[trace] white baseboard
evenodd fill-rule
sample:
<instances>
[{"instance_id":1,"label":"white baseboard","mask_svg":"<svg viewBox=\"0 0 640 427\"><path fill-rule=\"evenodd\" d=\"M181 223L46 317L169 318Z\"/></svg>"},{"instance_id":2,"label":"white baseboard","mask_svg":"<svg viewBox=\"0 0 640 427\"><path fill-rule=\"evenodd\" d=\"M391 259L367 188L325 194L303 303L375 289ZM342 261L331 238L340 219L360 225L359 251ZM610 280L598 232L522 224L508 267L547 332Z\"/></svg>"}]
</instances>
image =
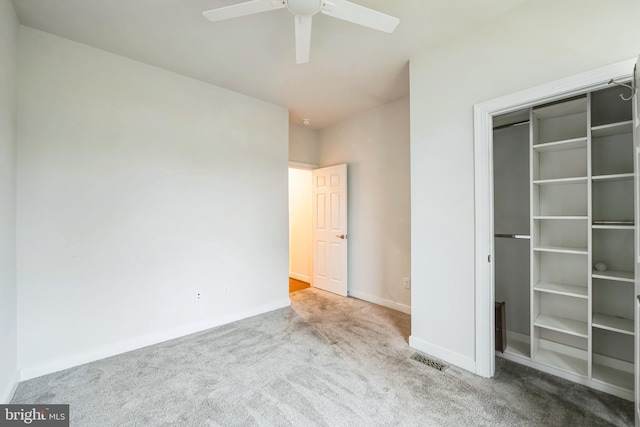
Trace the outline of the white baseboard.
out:
<instances>
[{"instance_id":1,"label":"white baseboard","mask_svg":"<svg viewBox=\"0 0 640 427\"><path fill-rule=\"evenodd\" d=\"M460 354L432 344L418 338L411 336L409 338L409 346L426 354L476 374L476 364L474 359L464 356Z\"/></svg>"},{"instance_id":2,"label":"white baseboard","mask_svg":"<svg viewBox=\"0 0 640 427\"><path fill-rule=\"evenodd\" d=\"M292 272L289 272L289 277L297 280L302 281L306 283L311 283L311 278L308 276Z\"/></svg>"},{"instance_id":3,"label":"white baseboard","mask_svg":"<svg viewBox=\"0 0 640 427\"><path fill-rule=\"evenodd\" d=\"M291 302L288 298L279 301L254 307L244 311L212 318L159 332L92 349L33 366L22 368L19 375L21 382L30 379L113 356L146 347L199 332L219 326L265 313L290 306Z\"/></svg>"},{"instance_id":4,"label":"white baseboard","mask_svg":"<svg viewBox=\"0 0 640 427\"><path fill-rule=\"evenodd\" d=\"M411 315L411 306L406 305L402 304L386 299L382 298L366 293L360 291L348 289L348 294L349 296L369 302L399 311Z\"/></svg>"},{"instance_id":5,"label":"white baseboard","mask_svg":"<svg viewBox=\"0 0 640 427\"><path fill-rule=\"evenodd\" d=\"M0 404L9 404L13 397L20 379L20 372L16 369L6 388L0 396Z\"/></svg>"}]
</instances>

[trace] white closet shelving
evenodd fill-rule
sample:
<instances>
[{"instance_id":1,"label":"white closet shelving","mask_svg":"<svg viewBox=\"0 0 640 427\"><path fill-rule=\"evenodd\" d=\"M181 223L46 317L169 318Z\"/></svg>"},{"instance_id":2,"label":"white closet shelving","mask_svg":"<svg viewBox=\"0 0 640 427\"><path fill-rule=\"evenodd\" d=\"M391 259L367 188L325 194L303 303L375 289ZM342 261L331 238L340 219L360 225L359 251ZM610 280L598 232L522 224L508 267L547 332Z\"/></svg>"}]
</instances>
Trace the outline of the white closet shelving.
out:
<instances>
[{"instance_id":1,"label":"white closet shelving","mask_svg":"<svg viewBox=\"0 0 640 427\"><path fill-rule=\"evenodd\" d=\"M588 276L589 234L589 172L588 161L590 153L588 127L588 107L587 96L537 108L531 110L531 207L532 211L531 294L532 325L531 330L531 358L535 362L582 376L588 376L589 301Z\"/></svg>"},{"instance_id":2,"label":"white closet shelving","mask_svg":"<svg viewBox=\"0 0 640 427\"><path fill-rule=\"evenodd\" d=\"M506 357L631 400L634 396L634 358L635 322L634 318L635 272L635 222L633 130L631 103L620 99L621 88L611 87L566 100L532 108L530 112L530 167L531 249L530 256L531 276L530 299L531 320L530 337L519 336Z\"/></svg>"},{"instance_id":3,"label":"white closet shelving","mask_svg":"<svg viewBox=\"0 0 640 427\"><path fill-rule=\"evenodd\" d=\"M633 134L631 103L619 99L619 88L613 88L591 93L592 183L592 262L594 266L601 262L607 265L607 271L591 271L592 285L592 380L620 389L633 392L634 374L634 338L635 334L633 301L635 277L634 246L634 185Z\"/></svg>"}]
</instances>

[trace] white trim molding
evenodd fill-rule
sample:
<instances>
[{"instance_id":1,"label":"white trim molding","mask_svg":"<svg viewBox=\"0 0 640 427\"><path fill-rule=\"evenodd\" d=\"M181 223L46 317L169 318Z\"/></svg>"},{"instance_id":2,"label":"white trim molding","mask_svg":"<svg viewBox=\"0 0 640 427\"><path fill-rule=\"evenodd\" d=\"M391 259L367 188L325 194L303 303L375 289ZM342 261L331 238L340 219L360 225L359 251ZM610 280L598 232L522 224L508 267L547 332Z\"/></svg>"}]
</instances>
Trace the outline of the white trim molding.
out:
<instances>
[{"instance_id":1,"label":"white trim molding","mask_svg":"<svg viewBox=\"0 0 640 427\"><path fill-rule=\"evenodd\" d=\"M444 362L454 365L476 374L476 364L474 360L462 355L429 343L416 337L410 336L409 339L409 346L430 356L437 358Z\"/></svg>"},{"instance_id":2,"label":"white trim molding","mask_svg":"<svg viewBox=\"0 0 640 427\"><path fill-rule=\"evenodd\" d=\"M348 292L348 296L358 299L362 300L386 307L391 309L405 313L411 315L411 306L403 304L390 300L366 293L355 290L349 289Z\"/></svg>"},{"instance_id":3,"label":"white trim molding","mask_svg":"<svg viewBox=\"0 0 640 427\"><path fill-rule=\"evenodd\" d=\"M5 389L0 397L0 404L9 404L13 397L17 388L20 378L20 374L18 370L16 370L13 375L9 383L7 388Z\"/></svg>"},{"instance_id":4,"label":"white trim molding","mask_svg":"<svg viewBox=\"0 0 640 427\"><path fill-rule=\"evenodd\" d=\"M494 116L528 108L541 103L548 102L592 91L607 86L610 79L625 80L631 78L636 59L634 58L512 94L474 105L474 147L475 181L475 285L476 292L475 305L476 346L475 351L475 372L482 377L493 377L495 370L494 335L494 280L493 259L494 255L493 240L492 131L492 121Z\"/></svg>"},{"instance_id":5,"label":"white trim molding","mask_svg":"<svg viewBox=\"0 0 640 427\"><path fill-rule=\"evenodd\" d=\"M301 274L292 272L289 272L289 277L293 279L301 281L307 283L311 284L311 277L306 275Z\"/></svg>"},{"instance_id":6,"label":"white trim molding","mask_svg":"<svg viewBox=\"0 0 640 427\"><path fill-rule=\"evenodd\" d=\"M288 163L288 167L290 168L307 170L311 170L318 169L319 166L316 164L303 163L301 162L289 161Z\"/></svg>"}]
</instances>

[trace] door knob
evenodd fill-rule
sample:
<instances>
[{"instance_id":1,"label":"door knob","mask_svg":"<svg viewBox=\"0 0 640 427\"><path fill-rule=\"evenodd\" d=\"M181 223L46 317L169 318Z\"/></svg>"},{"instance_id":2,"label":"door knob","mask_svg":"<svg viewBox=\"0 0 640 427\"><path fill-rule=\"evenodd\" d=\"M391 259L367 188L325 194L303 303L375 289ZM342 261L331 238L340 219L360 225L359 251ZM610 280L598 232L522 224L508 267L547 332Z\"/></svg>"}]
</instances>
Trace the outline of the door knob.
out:
<instances>
[{"instance_id":1,"label":"door knob","mask_svg":"<svg viewBox=\"0 0 640 427\"><path fill-rule=\"evenodd\" d=\"M347 235L343 234L339 234L341 235L337 235L335 236L341 239L346 239L347 237Z\"/></svg>"}]
</instances>

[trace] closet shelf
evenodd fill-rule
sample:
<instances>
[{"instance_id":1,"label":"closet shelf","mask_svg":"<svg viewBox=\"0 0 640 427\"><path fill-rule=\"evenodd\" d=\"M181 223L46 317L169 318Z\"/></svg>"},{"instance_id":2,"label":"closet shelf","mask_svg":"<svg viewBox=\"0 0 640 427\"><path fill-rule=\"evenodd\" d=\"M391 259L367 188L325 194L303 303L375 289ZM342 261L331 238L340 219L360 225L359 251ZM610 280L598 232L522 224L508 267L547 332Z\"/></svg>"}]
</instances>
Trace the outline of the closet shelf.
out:
<instances>
[{"instance_id":1,"label":"closet shelf","mask_svg":"<svg viewBox=\"0 0 640 427\"><path fill-rule=\"evenodd\" d=\"M554 179L534 180L532 184L539 185L553 185L570 184L587 183L587 177L572 177L570 178L558 178Z\"/></svg>"},{"instance_id":2,"label":"closet shelf","mask_svg":"<svg viewBox=\"0 0 640 427\"><path fill-rule=\"evenodd\" d=\"M573 100L554 104L536 108L533 109L533 114L537 119L542 120L568 116L580 113L586 113L587 109L587 96Z\"/></svg>"},{"instance_id":3,"label":"closet shelf","mask_svg":"<svg viewBox=\"0 0 640 427\"><path fill-rule=\"evenodd\" d=\"M537 362L581 376L586 377L588 372L587 361L565 354L546 349L539 349L534 359Z\"/></svg>"},{"instance_id":4,"label":"closet shelf","mask_svg":"<svg viewBox=\"0 0 640 427\"><path fill-rule=\"evenodd\" d=\"M614 224L593 224L592 227L594 229L602 229L621 230L634 230L635 226L634 225Z\"/></svg>"},{"instance_id":5,"label":"closet shelf","mask_svg":"<svg viewBox=\"0 0 640 427\"><path fill-rule=\"evenodd\" d=\"M598 328L620 333L630 335L634 335L634 324L633 320L616 317L600 313L593 313L592 322L592 326Z\"/></svg>"},{"instance_id":6,"label":"closet shelf","mask_svg":"<svg viewBox=\"0 0 640 427\"><path fill-rule=\"evenodd\" d=\"M545 314L540 314L534 322L534 326L552 330L584 338L588 338L588 327L587 322L583 322Z\"/></svg>"},{"instance_id":7,"label":"closet shelf","mask_svg":"<svg viewBox=\"0 0 640 427\"><path fill-rule=\"evenodd\" d=\"M635 283L635 276L633 272L620 271L612 270L602 271L592 270L592 278L607 280L626 282Z\"/></svg>"},{"instance_id":8,"label":"closet shelf","mask_svg":"<svg viewBox=\"0 0 640 427\"><path fill-rule=\"evenodd\" d=\"M579 138L575 138L559 141L537 144L532 147L535 151L540 152L560 151L565 150L578 149L587 148L587 137L581 137Z\"/></svg>"},{"instance_id":9,"label":"closet shelf","mask_svg":"<svg viewBox=\"0 0 640 427\"><path fill-rule=\"evenodd\" d=\"M535 220L587 220L589 216L556 216L549 215L545 216L533 216L534 221Z\"/></svg>"},{"instance_id":10,"label":"closet shelf","mask_svg":"<svg viewBox=\"0 0 640 427\"><path fill-rule=\"evenodd\" d=\"M615 220L607 219L609 220L599 219L593 219L593 225L616 225L633 226L634 224L634 220L623 220L621 219Z\"/></svg>"},{"instance_id":11,"label":"closet shelf","mask_svg":"<svg viewBox=\"0 0 640 427\"><path fill-rule=\"evenodd\" d=\"M633 122L630 120L626 121L597 126L591 128L592 136L594 138L604 137L629 133L632 133L633 127Z\"/></svg>"},{"instance_id":12,"label":"closet shelf","mask_svg":"<svg viewBox=\"0 0 640 427\"><path fill-rule=\"evenodd\" d=\"M622 181L633 180L635 174L631 173L624 173L622 174L602 175L592 176L592 180L595 182L616 181Z\"/></svg>"},{"instance_id":13,"label":"closet shelf","mask_svg":"<svg viewBox=\"0 0 640 427\"><path fill-rule=\"evenodd\" d=\"M536 284L534 288L535 291L542 292L550 293L585 299L588 298L588 289L585 287L570 285L561 284L541 281Z\"/></svg>"},{"instance_id":14,"label":"closet shelf","mask_svg":"<svg viewBox=\"0 0 640 427\"><path fill-rule=\"evenodd\" d=\"M587 255L588 253L587 248L566 247L552 246L537 246L533 248L534 251L543 252L563 253L568 254L572 254Z\"/></svg>"},{"instance_id":15,"label":"closet shelf","mask_svg":"<svg viewBox=\"0 0 640 427\"><path fill-rule=\"evenodd\" d=\"M592 371L592 380L615 386L628 391L633 391L634 387L634 374L599 364L593 362Z\"/></svg>"},{"instance_id":16,"label":"closet shelf","mask_svg":"<svg viewBox=\"0 0 640 427\"><path fill-rule=\"evenodd\" d=\"M509 340L506 348L505 353L528 359L530 359L530 342L524 342L513 340Z\"/></svg>"}]
</instances>

